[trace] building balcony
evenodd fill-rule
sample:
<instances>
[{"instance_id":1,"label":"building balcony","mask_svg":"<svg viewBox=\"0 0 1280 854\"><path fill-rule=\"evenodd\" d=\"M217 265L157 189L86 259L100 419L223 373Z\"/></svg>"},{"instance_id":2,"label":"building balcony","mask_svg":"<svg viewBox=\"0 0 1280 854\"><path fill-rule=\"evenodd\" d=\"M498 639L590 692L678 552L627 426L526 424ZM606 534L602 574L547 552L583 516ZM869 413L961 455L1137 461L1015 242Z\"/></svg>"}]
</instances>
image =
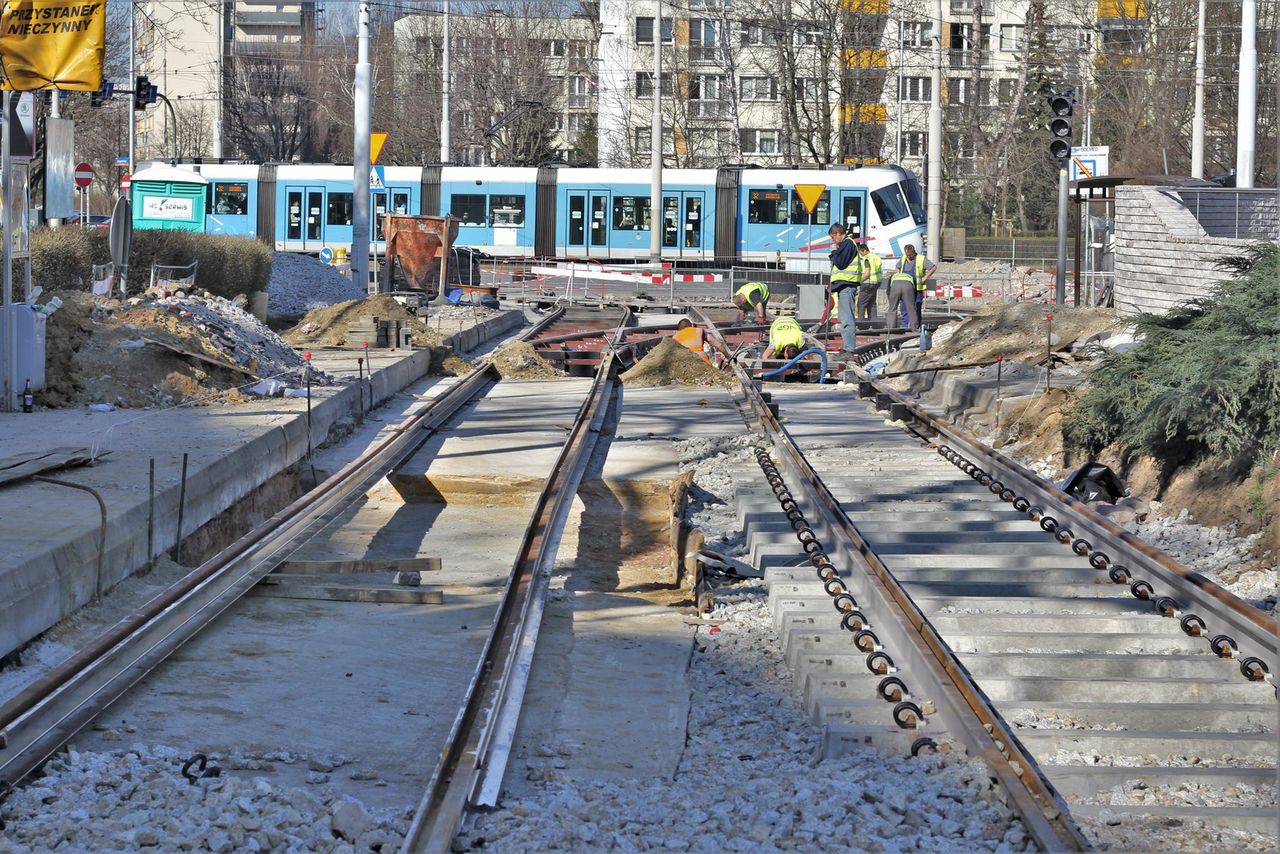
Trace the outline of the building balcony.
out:
<instances>
[{"instance_id":1,"label":"building balcony","mask_svg":"<svg viewBox=\"0 0 1280 854\"><path fill-rule=\"evenodd\" d=\"M730 118L733 112L733 105L726 101L700 101L694 100L689 102L689 114L691 119L712 120L720 120Z\"/></svg>"},{"instance_id":2,"label":"building balcony","mask_svg":"<svg viewBox=\"0 0 1280 854\"><path fill-rule=\"evenodd\" d=\"M236 11L235 16L235 23L238 28L301 28L303 17L301 11L264 11Z\"/></svg>"}]
</instances>

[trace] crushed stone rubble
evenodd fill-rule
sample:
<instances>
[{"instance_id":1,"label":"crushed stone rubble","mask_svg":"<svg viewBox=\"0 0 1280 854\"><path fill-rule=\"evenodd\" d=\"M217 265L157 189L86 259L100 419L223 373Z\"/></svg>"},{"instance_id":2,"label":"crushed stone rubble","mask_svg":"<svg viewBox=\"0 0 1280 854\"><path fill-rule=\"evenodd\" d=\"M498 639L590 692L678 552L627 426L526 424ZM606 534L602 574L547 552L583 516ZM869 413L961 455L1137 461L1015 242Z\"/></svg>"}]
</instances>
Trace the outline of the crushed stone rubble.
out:
<instances>
[{"instance_id":1,"label":"crushed stone rubble","mask_svg":"<svg viewBox=\"0 0 1280 854\"><path fill-rule=\"evenodd\" d=\"M304 377L306 362L302 355L276 333L244 309L242 299L228 300L206 292L164 291L152 290L142 297L129 299L127 305L165 310L171 313L186 325L200 333L204 341L235 364L262 377L275 377L299 383ZM329 377L323 371L312 370L312 382L329 382Z\"/></svg>"},{"instance_id":2,"label":"crushed stone rubble","mask_svg":"<svg viewBox=\"0 0 1280 854\"><path fill-rule=\"evenodd\" d=\"M759 469L752 449L762 440L757 434L713 437L697 437L673 442L680 460L680 472L692 471L694 476L685 517L690 527L703 531L707 549L738 558L746 553L746 539L740 528L735 502L736 479L735 471L749 471L752 478Z\"/></svg>"},{"instance_id":3,"label":"crushed stone rubble","mask_svg":"<svg viewBox=\"0 0 1280 854\"><path fill-rule=\"evenodd\" d=\"M47 763L41 776L15 791L0 807L0 854L36 854L47 851L77 852L174 851L182 850L224 852L291 851L347 852L399 849L414 809L369 809L354 798L322 785L307 790L275 785L263 777L246 778L229 772L189 782L180 772L189 755L170 747L137 745L112 753L64 751ZM265 754L259 758L208 756L208 766L231 769L240 764L268 769L271 761L302 761L333 769L349 761L341 757L316 759L286 754Z\"/></svg>"},{"instance_id":4,"label":"crushed stone rubble","mask_svg":"<svg viewBox=\"0 0 1280 854\"><path fill-rule=\"evenodd\" d=\"M480 817L464 842L463 848L494 850L640 851L660 849L701 852L856 849L862 851L1017 851L1034 849L1022 826L994 796L985 767L958 754L940 753L915 758L882 756L871 751L824 761L821 730L810 723L796 697L780 643L775 636L764 587L740 585L722 592L710 617L720 625L698 627L689 683L699 686L692 699L686 748L674 780L561 780L554 768L538 769L535 795L506 802L497 811ZM549 744L543 753L557 756L562 748Z\"/></svg>"},{"instance_id":5,"label":"crushed stone rubble","mask_svg":"<svg viewBox=\"0 0 1280 854\"><path fill-rule=\"evenodd\" d=\"M367 296L367 291L353 283L350 277L310 256L293 253L277 252L273 254L272 271L267 290L269 316L282 319L299 317L314 309Z\"/></svg>"}]
</instances>

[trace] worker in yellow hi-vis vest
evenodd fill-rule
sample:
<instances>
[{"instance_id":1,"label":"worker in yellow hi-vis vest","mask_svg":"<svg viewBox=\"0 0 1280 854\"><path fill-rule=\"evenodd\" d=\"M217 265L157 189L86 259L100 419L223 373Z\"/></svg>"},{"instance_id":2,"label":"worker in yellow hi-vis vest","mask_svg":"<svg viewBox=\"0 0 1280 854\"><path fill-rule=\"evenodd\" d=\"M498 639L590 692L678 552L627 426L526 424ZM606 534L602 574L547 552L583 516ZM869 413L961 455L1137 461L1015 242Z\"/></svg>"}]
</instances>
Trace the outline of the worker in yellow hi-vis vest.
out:
<instances>
[{"instance_id":1,"label":"worker in yellow hi-vis vest","mask_svg":"<svg viewBox=\"0 0 1280 854\"><path fill-rule=\"evenodd\" d=\"M795 318L790 316L780 316L774 320L769 329L769 345L763 355L764 359L780 358L789 360L795 358L805 346L806 338L803 328Z\"/></svg>"},{"instance_id":2,"label":"worker in yellow hi-vis vest","mask_svg":"<svg viewBox=\"0 0 1280 854\"><path fill-rule=\"evenodd\" d=\"M760 324L764 324L767 318L766 311L770 293L769 287L766 283L758 281L752 281L739 288L733 297L733 303L739 309L738 322L742 322L750 313L755 313Z\"/></svg>"},{"instance_id":3,"label":"worker in yellow hi-vis vest","mask_svg":"<svg viewBox=\"0 0 1280 854\"><path fill-rule=\"evenodd\" d=\"M830 294L835 298L834 309L840 321L840 330L844 351L852 351L856 346L856 330L855 311L858 287L861 280L861 265L857 257L854 243L848 239L843 225L837 223L830 226L829 233L832 240L830 286Z\"/></svg>"},{"instance_id":4,"label":"worker in yellow hi-vis vest","mask_svg":"<svg viewBox=\"0 0 1280 854\"><path fill-rule=\"evenodd\" d=\"M856 308L856 319L873 319L875 312L878 292L883 276L883 262L879 255L871 251L868 242L864 240L858 245L858 257L861 267L862 280L858 292L858 300Z\"/></svg>"}]
</instances>

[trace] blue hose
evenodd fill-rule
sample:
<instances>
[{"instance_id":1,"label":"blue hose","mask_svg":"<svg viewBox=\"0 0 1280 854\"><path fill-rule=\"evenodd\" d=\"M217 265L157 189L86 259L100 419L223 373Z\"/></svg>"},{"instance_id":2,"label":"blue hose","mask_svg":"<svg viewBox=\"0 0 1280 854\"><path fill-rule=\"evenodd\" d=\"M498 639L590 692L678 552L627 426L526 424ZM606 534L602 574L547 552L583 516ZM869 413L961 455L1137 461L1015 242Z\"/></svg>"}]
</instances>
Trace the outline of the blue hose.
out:
<instances>
[{"instance_id":1,"label":"blue hose","mask_svg":"<svg viewBox=\"0 0 1280 854\"><path fill-rule=\"evenodd\" d=\"M768 378L784 372L789 369L802 359L809 355L816 354L819 356L821 363L821 370L818 381L820 383L825 382L825 378L827 371L827 359L825 350L817 348L811 348L806 350L779 367L760 374L762 378Z\"/></svg>"}]
</instances>

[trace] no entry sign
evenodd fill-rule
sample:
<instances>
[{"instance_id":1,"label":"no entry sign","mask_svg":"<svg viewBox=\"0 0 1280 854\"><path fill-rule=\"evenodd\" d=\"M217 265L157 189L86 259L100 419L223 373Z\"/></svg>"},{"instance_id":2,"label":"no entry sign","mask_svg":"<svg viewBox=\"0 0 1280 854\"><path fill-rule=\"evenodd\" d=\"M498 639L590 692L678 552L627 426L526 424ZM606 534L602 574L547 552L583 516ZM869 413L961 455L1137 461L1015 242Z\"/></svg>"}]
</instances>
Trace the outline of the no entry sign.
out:
<instances>
[{"instance_id":1,"label":"no entry sign","mask_svg":"<svg viewBox=\"0 0 1280 854\"><path fill-rule=\"evenodd\" d=\"M74 174L74 181L77 187L86 188L92 184L95 173L92 167L89 163L81 162L76 166Z\"/></svg>"},{"instance_id":2,"label":"no entry sign","mask_svg":"<svg viewBox=\"0 0 1280 854\"><path fill-rule=\"evenodd\" d=\"M127 174L120 179L120 190L125 193L129 192L131 184L131 175Z\"/></svg>"}]
</instances>

